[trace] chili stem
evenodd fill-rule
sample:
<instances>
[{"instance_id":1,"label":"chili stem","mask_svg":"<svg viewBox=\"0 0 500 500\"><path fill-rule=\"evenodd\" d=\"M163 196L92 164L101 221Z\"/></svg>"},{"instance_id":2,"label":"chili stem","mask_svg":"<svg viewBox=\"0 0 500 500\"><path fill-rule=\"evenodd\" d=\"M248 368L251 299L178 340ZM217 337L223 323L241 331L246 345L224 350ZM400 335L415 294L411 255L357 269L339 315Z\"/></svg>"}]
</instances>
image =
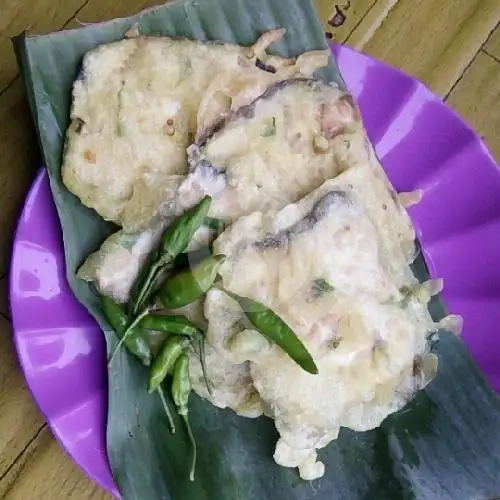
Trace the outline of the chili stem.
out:
<instances>
[{"instance_id":1,"label":"chili stem","mask_svg":"<svg viewBox=\"0 0 500 500\"><path fill-rule=\"evenodd\" d=\"M197 447L196 443L190 424L189 419L187 414L183 414L182 417L185 423L190 441L192 446L192 460L189 478L190 478L190 481L194 481L195 477L195 469L197 458Z\"/></svg>"},{"instance_id":2,"label":"chili stem","mask_svg":"<svg viewBox=\"0 0 500 500\"><path fill-rule=\"evenodd\" d=\"M163 407L169 421L172 435L176 433L175 425L171 411L169 407L162 388L161 389L161 385L157 390L158 393Z\"/></svg>"},{"instance_id":3,"label":"chili stem","mask_svg":"<svg viewBox=\"0 0 500 500\"><path fill-rule=\"evenodd\" d=\"M123 344L132 330L139 324L141 320L151 312L152 307L148 307L141 312L127 328L124 333L114 350L108 361L108 366L110 365L114 358L116 354Z\"/></svg>"},{"instance_id":4,"label":"chili stem","mask_svg":"<svg viewBox=\"0 0 500 500\"><path fill-rule=\"evenodd\" d=\"M138 311L142 308L143 303L148 299L150 294L156 283L159 276L163 270L162 268L166 266L169 263L162 256L157 262L152 265L150 269L147 277L144 283L138 296L137 301L133 308L133 314L136 315Z\"/></svg>"},{"instance_id":5,"label":"chili stem","mask_svg":"<svg viewBox=\"0 0 500 500\"><path fill-rule=\"evenodd\" d=\"M201 337L199 341L200 361L202 369L203 376L209 395L211 396L213 395L211 386L207 373L208 372L206 364L205 353L205 341L204 337Z\"/></svg>"}]
</instances>

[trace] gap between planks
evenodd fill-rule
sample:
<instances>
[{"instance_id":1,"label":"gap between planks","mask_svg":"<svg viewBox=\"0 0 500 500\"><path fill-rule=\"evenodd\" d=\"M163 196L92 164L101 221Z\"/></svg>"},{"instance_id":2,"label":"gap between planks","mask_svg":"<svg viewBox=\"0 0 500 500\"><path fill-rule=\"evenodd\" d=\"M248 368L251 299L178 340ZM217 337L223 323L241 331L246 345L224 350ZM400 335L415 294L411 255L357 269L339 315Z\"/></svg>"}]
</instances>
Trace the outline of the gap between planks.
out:
<instances>
[{"instance_id":1,"label":"gap between planks","mask_svg":"<svg viewBox=\"0 0 500 500\"><path fill-rule=\"evenodd\" d=\"M91 0L85 0L74 12L61 26L55 28L55 30L61 30L67 27L76 17L89 2ZM0 90L0 97L14 84L19 77L19 72L17 72L15 77ZM29 26L25 31L28 32L29 30Z\"/></svg>"},{"instance_id":2,"label":"gap between planks","mask_svg":"<svg viewBox=\"0 0 500 500\"><path fill-rule=\"evenodd\" d=\"M484 48L480 50L482 51L482 52L500 64L500 59L498 58L494 55L490 53L487 49Z\"/></svg>"},{"instance_id":3,"label":"gap between planks","mask_svg":"<svg viewBox=\"0 0 500 500\"><path fill-rule=\"evenodd\" d=\"M47 423L43 423L30 440L26 444L26 445L19 454L15 457L10 465L3 473L0 477L0 483L4 479L20 460L26 451L31 445L39 436L44 429L47 428Z\"/></svg>"},{"instance_id":4,"label":"gap between planks","mask_svg":"<svg viewBox=\"0 0 500 500\"><path fill-rule=\"evenodd\" d=\"M487 55L500 64L500 60L491 54L486 50L486 46L490 38L496 30L500 28L500 22L489 31L487 36L484 42L474 55L466 66L461 74L453 84L449 90L443 98L444 101L446 102L453 91L457 86L463 78L467 71L469 70L479 53L482 52ZM500 66L499 69L500 72Z\"/></svg>"}]
</instances>

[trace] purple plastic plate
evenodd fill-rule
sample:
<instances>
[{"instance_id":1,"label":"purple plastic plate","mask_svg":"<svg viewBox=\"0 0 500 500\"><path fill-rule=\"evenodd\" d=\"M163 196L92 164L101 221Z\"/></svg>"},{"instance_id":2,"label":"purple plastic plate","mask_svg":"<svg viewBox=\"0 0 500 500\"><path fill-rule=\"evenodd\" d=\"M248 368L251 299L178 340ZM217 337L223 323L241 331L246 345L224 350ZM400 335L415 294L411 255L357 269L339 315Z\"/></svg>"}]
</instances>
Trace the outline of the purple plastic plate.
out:
<instances>
[{"instance_id":1,"label":"purple plastic plate","mask_svg":"<svg viewBox=\"0 0 500 500\"><path fill-rule=\"evenodd\" d=\"M450 312L461 314L464 319L463 339L494 388L500 391L500 265L500 170L479 137L446 106L419 82L386 65L345 47L334 46L334 51L348 87L360 104L367 130L386 171L398 191L423 190L423 201L410 210L432 276L445 278L444 298ZM17 229L11 266L10 297L15 341L21 366L34 397L57 438L83 470L101 485L117 495L106 455L105 428L107 405L107 382L104 338L96 323L72 295L65 278L61 231L51 195L46 171L42 169L31 188Z\"/></svg>"}]
</instances>

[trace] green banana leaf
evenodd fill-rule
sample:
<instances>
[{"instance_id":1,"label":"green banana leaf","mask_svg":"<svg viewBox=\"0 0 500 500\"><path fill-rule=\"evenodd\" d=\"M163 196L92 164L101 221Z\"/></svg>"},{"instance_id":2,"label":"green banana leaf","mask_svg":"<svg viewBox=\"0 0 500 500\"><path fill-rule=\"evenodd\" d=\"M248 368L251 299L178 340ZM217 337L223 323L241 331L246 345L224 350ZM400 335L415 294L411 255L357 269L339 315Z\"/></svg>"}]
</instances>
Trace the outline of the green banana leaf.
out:
<instances>
[{"instance_id":1,"label":"green banana leaf","mask_svg":"<svg viewBox=\"0 0 500 500\"><path fill-rule=\"evenodd\" d=\"M296 471L277 466L272 459L277 433L271 420L264 417L253 420L237 417L232 411L217 409L194 395L190 401L190 415L199 446L199 458L195 483L188 480L191 450L180 420L176 435L171 435L159 399L145 393L147 370L134 358L121 349L109 371L109 407L107 433L108 455L115 480L124 499L153 500L352 500L415 499L492 500L500 495L500 401L486 383L460 340L448 332L442 331L434 349L440 359L437 378L403 410L387 418L379 429L361 434L343 429L338 439L319 452L327 467L326 477L311 483L299 480ZM64 137L69 118L70 92L84 53L100 44L120 39L134 23L138 23L142 34L176 35L251 44L261 32L274 27L287 27L287 36L275 49L282 55L293 55L306 50L325 48L324 34L310 0L194 0L175 2L143 12L133 17L37 37L17 36L14 43L63 231L68 281L78 300L84 304L100 324L106 337L110 353L117 340L102 315L96 298L87 284L77 279L75 273L78 266L114 229L84 206L63 187L60 171ZM334 62L320 76L343 84ZM438 299L434 304L435 320L444 314ZM426 264L420 261L419 278L427 278Z\"/></svg>"}]
</instances>

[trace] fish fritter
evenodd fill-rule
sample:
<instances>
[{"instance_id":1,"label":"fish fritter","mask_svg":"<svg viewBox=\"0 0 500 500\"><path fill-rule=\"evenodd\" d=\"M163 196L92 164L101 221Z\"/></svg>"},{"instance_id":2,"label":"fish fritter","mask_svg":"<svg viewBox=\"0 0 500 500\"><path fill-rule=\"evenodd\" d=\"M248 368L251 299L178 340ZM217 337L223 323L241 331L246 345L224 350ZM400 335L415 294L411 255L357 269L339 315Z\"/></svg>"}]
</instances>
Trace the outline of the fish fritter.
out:
<instances>
[{"instance_id":1,"label":"fish fritter","mask_svg":"<svg viewBox=\"0 0 500 500\"><path fill-rule=\"evenodd\" d=\"M411 397L431 380L437 370L437 358L429 352L427 336L440 327L432 321L427 309L429 298L441 290L442 280L432 280L420 285L408 266L408 257L402 244L412 234L407 214L386 188L386 184L369 165L355 167L328 181L303 199L278 211L256 212L237 220L214 242L214 252L226 255L226 260L220 270L223 287L234 293L260 301L273 310L296 332L311 353L320 372L312 376L291 360L283 350L269 342L252 328L238 304L221 290L209 291L205 304L205 315L208 321L207 340L222 360L247 369L246 377L250 379L260 398L259 407L274 419L280 436L275 453L275 462L288 467L297 467L304 480L323 476L325 466L317 460L317 451L337 437L340 426L362 431L377 427L386 416L402 408Z\"/></svg>"},{"instance_id":2,"label":"fish fritter","mask_svg":"<svg viewBox=\"0 0 500 500\"><path fill-rule=\"evenodd\" d=\"M179 189L179 203L185 208L195 203L204 193L214 197L210 214L232 220L257 210L267 210L281 207L297 200L318 187L325 181L336 176L349 166L367 160L365 138L358 110L350 96L335 85L312 79L296 78L275 83L251 103L222 116L203 132L189 149L190 173Z\"/></svg>"},{"instance_id":3,"label":"fish fritter","mask_svg":"<svg viewBox=\"0 0 500 500\"><path fill-rule=\"evenodd\" d=\"M282 37L285 31L278 29L265 33L250 47L222 43L160 37L147 37L139 36L100 46L85 55L81 75L74 83L70 125L67 132L62 170L63 182L85 205L94 209L104 218L124 227L125 231L132 232L151 227L164 215L175 211L170 202L174 197L178 183L178 177L187 174L187 160L186 149L195 137L199 119L208 124L209 116L205 105L200 108L208 86L224 75L224 86L233 79L248 87L250 95L276 80L299 75L310 76L316 67L327 65L328 51L310 52L291 59L268 55L266 51L268 46ZM212 84L211 93L217 90Z\"/></svg>"}]
</instances>

